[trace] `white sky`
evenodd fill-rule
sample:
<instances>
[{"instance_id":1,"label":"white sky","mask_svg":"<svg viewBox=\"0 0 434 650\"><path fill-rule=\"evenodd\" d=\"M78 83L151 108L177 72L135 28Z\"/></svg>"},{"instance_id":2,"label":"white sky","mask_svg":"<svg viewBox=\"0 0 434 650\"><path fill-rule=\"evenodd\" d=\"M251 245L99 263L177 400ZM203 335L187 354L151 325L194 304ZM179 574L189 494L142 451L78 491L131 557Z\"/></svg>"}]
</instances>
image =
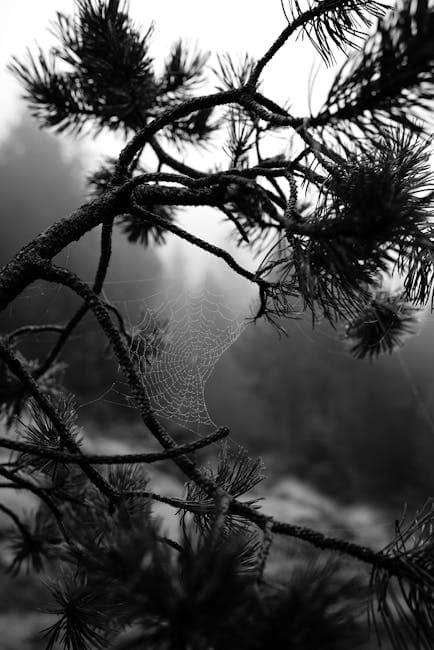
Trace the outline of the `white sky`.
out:
<instances>
[{"instance_id":1,"label":"white sky","mask_svg":"<svg viewBox=\"0 0 434 650\"><path fill-rule=\"evenodd\" d=\"M279 0L221 0L217 3L204 0L130 0L131 14L138 24L146 28L153 19L157 27L152 50L157 61L164 57L174 40L181 36L198 43L201 48L213 52L226 52L242 55L247 51L254 56L260 56L285 26L286 22ZM0 134L4 132L10 122L18 117L18 99L20 91L17 83L6 69L7 63L14 54L21 57L29 46L33 51L38 44L44 48L55 42L49 31L49 24L55 17L56 10L71 13L74 6L73 0L14 0L14 2L3 3L0 30L0 84L2 99L0 106ZM267 70L265 89L276 99L283 100L290 97L294 106L306 111L306 91L309 75L314 60L313 49L310 45L299 40L293 45L286 45ZM315 91L323 95L332 76L322 64Z\"/></svg>"},{"instance_id":2,"label":"white sky","mask_svg":"<svg viewBox=\"0 0 434 650\"><path fill-rule=\"evenodd\" d=\"M172 43L180 37L185 37L204 50L220 53L229 52L236 57L248 52L254 57L260 57L287 24L279 0L222 0L212 2L203 0L130 0L131 14L137 23L146 29L152 19L156 26L152 51L156 64L164 59ZM6 136L11 125L19 120L26 107L20 99L21 89L6 67L13 54L22 59L28 46L34 53L38 45L45 50L56 41L49 30L50 21L54 21L57 10L70 14L75 6L73 0L16 0L3 3L0 30L0 140ZM307 91L312 68L320 69L315 83L314 106L319 106L333 77L333 72L324 68L310 43L299 40L292 44L288 44L281 50L266 70L263 89L271 98L281 102L290 99L293 113L303 115L308 114ZM116 155L123 143L112 136L100 136L96 142L84 137L79 146L89 168L95 168L106 153ZM220 217L205 220L192 217L185 223L199 235L215 241ZM172 243L164 249L166 263L175 258ZM66 154L77 146L76 142L66 139L64 149ZM204 258L192 257L195 273L199 264L204 264ZM208 166L216 153L205 154L203 166ZM194 160L199 167L201 161Z\"/></svg>"}]
</instances>

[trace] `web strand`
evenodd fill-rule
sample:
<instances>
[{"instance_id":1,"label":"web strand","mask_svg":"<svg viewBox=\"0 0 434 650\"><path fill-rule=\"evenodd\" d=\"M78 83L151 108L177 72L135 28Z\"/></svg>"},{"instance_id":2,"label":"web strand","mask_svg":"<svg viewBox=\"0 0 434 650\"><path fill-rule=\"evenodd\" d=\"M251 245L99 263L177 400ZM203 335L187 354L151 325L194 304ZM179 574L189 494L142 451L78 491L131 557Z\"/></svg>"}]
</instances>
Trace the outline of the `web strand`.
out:
<instances>
[{"instance_id":1,"label":"web strand","mask_svg":"<svg viewBox=\"0 0 434 650\"><path fill-rule=\"evenodd\" d=\"M208 290L194 291L184 291L155 309L147 309L139 323L134 327L130 351L131 357L135 362L148 393L154 410L157 414L196 433L204 433L217 426L206 407L205 388L217 362L228 348L238 339L246 324L235 316L224 304L221 296Z\"/></svg>"}]
</instances>

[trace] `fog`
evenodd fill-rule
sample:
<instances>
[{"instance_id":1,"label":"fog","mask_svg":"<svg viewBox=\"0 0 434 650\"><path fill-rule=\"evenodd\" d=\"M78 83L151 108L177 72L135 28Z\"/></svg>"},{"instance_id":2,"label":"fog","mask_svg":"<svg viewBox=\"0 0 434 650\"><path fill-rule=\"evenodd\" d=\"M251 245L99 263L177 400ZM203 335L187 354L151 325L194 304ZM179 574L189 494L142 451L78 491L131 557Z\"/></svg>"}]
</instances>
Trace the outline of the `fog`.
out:
<instances>
[{"instance_id":1,"label":"fog","mask_svg":"<svg viewBox=\"0 0 434 650\"><path fill-rule=\"evenodd\" d=\"M206 404L214 422L230 426L232 439L265 456L272 477L294 475L345 501L382 501L387 507L401 508L402 502L421 503L432 491L431 457L434 450L432 353L432 323L429 313L421 318L419 335L408 339L403 349L374 363L351 358L341 331L322 324L313 329L308 314L298 319L287 319L284 324L288 336L279 337L273 328L261 322L249 324L217 364L206 386ZM61 216L67 215L85 200L88 192L85 180L87 160L80 152L66 158L56 136L37 129L31 118L25 118L12 129L0 148L0 217L2 225L0 257L3 264L22 245ZM105 295L122 310L130 326L138 322L149 304L155 305L170 287L203 282L241 318L250 315L253 295L221 261L207 266L187 244L177 247L172 236L166 248L132 246L117 229L114 241L112 262ZM115 423L135 421L131 409L112 403L119 401L117 394L108 392L117 370L91 317L87 318L65 350L63 360L68 363L66 386L78 393L82 403L92 403L82 410L83 417ZM28 288L1 322L4 328L32 322L64 321L77 304L67 291L39 283ZM93 278L98 232L92 232L60 256L60 261L89 282ZM40 339L28 343L32 354L39 354L47 343ZM215 215L189 216L190 223ZM221 238L227 242L227 232L222 231Z\"/></svg>"}]
</instances>

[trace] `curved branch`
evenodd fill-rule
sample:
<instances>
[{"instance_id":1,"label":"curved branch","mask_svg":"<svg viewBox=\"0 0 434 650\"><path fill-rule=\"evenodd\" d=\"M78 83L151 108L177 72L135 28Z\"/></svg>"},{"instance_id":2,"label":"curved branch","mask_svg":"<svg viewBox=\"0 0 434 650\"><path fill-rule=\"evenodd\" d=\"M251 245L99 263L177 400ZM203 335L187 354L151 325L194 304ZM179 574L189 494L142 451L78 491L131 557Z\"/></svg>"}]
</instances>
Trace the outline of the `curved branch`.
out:
<instances>
[{"instance_id":1,"label":"curved branch","mask_svg":"<svg viewBox=\"0 0 434 650\"><path fill-rule=\"evenodd\" d=\"M114 183L118 183L124 180L129 166L137 152L160 130L169 124L190 114L197 111L227 104L237 101L242 92L242 88L215 93L207 96L196 97L184 102L172 109L165 112L139 131L133 137L121 152L113 179Z\"/></svg>"},{"instance_id":2,"label":"curved branch","mask_svg":"<svg viewBox=\"0 0 434 650\"><path fill-rule=\"evenodd\" d=\"M330 11L331 7L331 3L325 1L319 2L314 6L298 16L290 23L289 23L257 63L252 72L246 85L251 89L255 91L257 83L262 72L265 67L296 30L313 20L320 17Z\"/></svg>"},{"instance_id":3,"label":"curved branch","mask_svg":"<svg viewBox=\"0 0 434 650\"><path fill-rule=\"evenodd\" d=\"M244 91L239 100L240 105L253 112L257 117L262 119L273 126L289 126L295 129L299 129L303 124L304 122L302 118L295 118L287 114L276 113L265 107L250 95L245 92Z\"/></svg>"},{"instance_id":4,"label":"curved branch","mask_svg":"<svg viewBox=\"0 0 434 650\"><path fill-rule=\"evenodd\" d=\"M392 557L380 551L376 551L368 547L344 540L332 537L306 527L282 522L256 510L249 505L232 498L229 507L230 511L256 524L263 530L272 533L296 538L324 551L334 551L351 557L365 564L385 569L391 574L404 577L410 580L412 577L405 562L396 557ZM185 500L175 497L169 497L146 491L136 490L122 492L124 496L140 496L158 501L177 509L199 514L211 514L215 512L215 502L204 503Z\"/></svg>"},{"instance_id":5,"label":"curved branch","mask_svg":"<svg viewBox=\"0 0 434 650\"><path fill-rule=\"evenodd\" d=\"M46 261L41 259L33 261L41 277L50 282L54 282L68 287L83 299L94 314L98 322L111 344L116 357L133 393L133 399L144 423L164 449L171 450L177 447L176 443L163 426L156 418L152 410L150 402L144 386L130 358L128 349L120 333L111 320L109 312L104 304L88 285L70 271L57 267ZM212 495L216 488L213 483L196 465L192 460L184 455L174 457L175 464L192 480L196 482Z\"/></svg>"},{"instance_id":6,"label":"curved branch","mask_svg":"<svg viewBox=\"0 0 434 650\"><path fill-rule=\"evenodd\" d=\"M101 246L100 257L93 286L93 289L97 294L101 292L105 279L107 273L111 255L111 249L113 226L113 218L102 224L101 241ZM71 334L85 316L88 310L87 306L84 303L76 312L69 322L64 328L57 341L41 366L40 366L35 374L36 379L42 376L47 371L58 356Z\"/></svg>"},{"instance_id":7,"label":"curved branch","mask_svg":"<svg viewBox=\"0 0 434 650\"><path fill-rule=\"evenodd\" d=\"M160 218L155 214L152 222L157 224L161 227L185 240L199 248L224 261L237 274L254 283L259 285L268 284L263 280L257 278L255 274L250 272L239 265L228 252L199 238L184 230L177 225ZM136 203L131 206L131 213L139 216L149 222L149 213Z\"/></svg>"},{"instance_id":8,"label":"curved branch","mask_svg":"<svg viewBox=\"0 0 434 650\"><path fill-rule=\"evenodd\" d=\"M201 178L204 174L197 170L179 161L166 152L155 137L152 137L149 142L160 163L168 166L182 174L192 178Z\"/></svg>"},{"instance_id":9,"label":"curved branch","mask_svg":"<svg viewBox=\"0 0 434 650\"><path fill-rule=\"evenodd\" d=\"M324 7L321 7L321 4L325 5L328 3L321 3L315 9L310 9L299 16L291 23L285 27L285 28L274 42L257 63L250 76L247 85L253 89L255 88L262 72L265 67L286 42L295 31L313 18L320 16L324 12Z\"/></svg>"},{"instance_id":10,"label":"curved branch","mask_svg":"<svg viewBox=\"0 0 434 650\"><path fill-rule=\"evenodd\" d=\"M38 279L35 273L34 259L52 259L71 243L78 240L85 234L100 224L108 221L124 211L128 200L130 191L134 184L129 181L123 185L105 192L103 196L99 198L84 204L69 216L58 221L20 250L11 261L0 269L0 312L4 310L26 287Z\"/></svg>"},{"instance_id":11,"label":"curved branch","mask_svg":"<svg viewBox=\"0 0 434 650\"><path fill-rule=\"evenodd\" d=\"M65 326L53 324L44 324L40 325L28 325L20 327L6 335L9 342L12 342L16 338L32 334L48 332L63 332Z\"/></svg>"},{"instance_id":12,"label":"curved branch","mask_svg":"<svg viewBox=\"0 0 434 650\"><path fill-rule=\"evenodd\" d=\"M150 464L155 462L168 460L184 454L194 452L228 436L229 434L229 429L225 427L220 427L214 432L205 437L195 441L178 446L172 449L161 452L155 452L108 455L94 454L82 454L82 458L74 454L60 451L60 450L35 445L8 438L0 437L0 447L58 461L67 464L80 464L83 458L89 463L93 465L113 465L129 463L145 463Z\"/></svg>"}]
</instances>

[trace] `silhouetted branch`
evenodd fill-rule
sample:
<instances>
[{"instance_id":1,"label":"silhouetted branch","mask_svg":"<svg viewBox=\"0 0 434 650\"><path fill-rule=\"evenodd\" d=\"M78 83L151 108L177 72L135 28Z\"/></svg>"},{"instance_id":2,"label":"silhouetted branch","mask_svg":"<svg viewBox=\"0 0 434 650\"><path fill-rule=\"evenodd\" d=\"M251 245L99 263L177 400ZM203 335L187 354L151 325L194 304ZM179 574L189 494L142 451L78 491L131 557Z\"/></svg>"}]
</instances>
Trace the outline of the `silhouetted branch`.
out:
<instances>
[{"instance_id":1,"label":"silhouetted branch","mask_svg":"<svg viewBox=\"0 0 434 650\"><path fill-rule=\"evenodd\" d=\"M60 451L55 449L43 448L17 440L13 440L4 437L0 437L0 447L58 461L67 464L80 464L83 458L88 463L95 465L113 465L131 463L145 463L150 464L155 462L168 460L187 453L191 453L223 439L229 435L229 430L225 427L221 427L214 432L198 440L180 445L173 449L167 450L163 452L156 452L104 455L83 453L79 456L75 454Z\"/></svg>"},{"instance_id":2,"label":"silhouetted branch","mask_svg":"<svg viewBox=\"0 0 434 650\"><path fill-rule=\"evenodd\" d=\"M56 359L71 334L81 321L86 314L88 310L84 303L77 311L63 330L56 343L47 356L45 360L38 369L35 377L36 379L44 374ZM93 286L93 290L97 293L100 293L103 287L105 278L109 265L111 254L111 244L113 225L112 220L107 223L103 223L101 235L101 249L99 262Z\"/></svg>"},{"instance_id":3,"label":"silhouetted branch","mask_svg":"<svg viewBox=\"0 0 434 650\"><path fill-rule=\"evenodd\" d=\"M228 266L239 275L257 284L264 284L264 281L260 280L252 273L240 266L228 252L203 240L173 224L165 222L152 214L154 221L169 231L177 235L181 238L209 253L225 261ZM133 204L131 210L133 214L137 214L146 220L150 219L147 213L143 208L137 204Z\"/></svg>"},{"instance_id":4,"label":"silhouetted branch","mask_svg":"<svg viewBox=\"0 0 434 650\"><path fill-rule=\"evenodd\" d=\"M106 481L85 459L76 443L71 439L67 425L63 421L52 404L40 390L35 380L28 371L24 368L16 354L0 339L0 357L17 377L22 382L23 386L52 422L66 449L79 455L79 464L82 470L88 477L109 499L110 503L118 497L111 487Z\"/></svg>"}]
</instances>

